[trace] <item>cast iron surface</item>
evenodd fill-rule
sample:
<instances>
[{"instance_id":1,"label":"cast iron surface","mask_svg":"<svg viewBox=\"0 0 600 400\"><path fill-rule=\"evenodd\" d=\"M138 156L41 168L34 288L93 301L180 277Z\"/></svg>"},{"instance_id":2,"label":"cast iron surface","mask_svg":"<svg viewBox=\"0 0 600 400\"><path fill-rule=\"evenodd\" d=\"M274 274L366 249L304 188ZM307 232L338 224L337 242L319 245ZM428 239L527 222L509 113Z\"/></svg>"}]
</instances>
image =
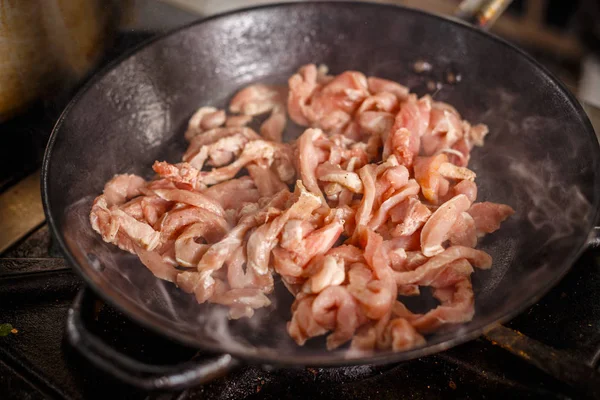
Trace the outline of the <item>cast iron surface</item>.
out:
<instances>
[{"instance_id":1,"label":"cast iron surface","mask_svg":"<svg viewBox=\"0 0 600 400\"><path fill-rule=\"evenodd\" d=\"M535 301L564 275L582 249L596 216L599 197L598 144L588 119L572 96L528 56L503 41L459 23L411 10L380 5L335 2L288 4L248 10L210 19L159 38L92 80L70 105L51 136L44 163L43 187L46 212L57 239L70 261L95 291L134 319L161 334L192 346L224 352L253 361L274 364L331 365L392 362L428 355L478 336L484 328L510 317ZM147 176L154 159L178 160L184 148L182 133L190 115L199 105L224 105L237 88L254 81L283 82L299 66L309 62L326 63L334 73L350 69L397 80L423 95L430 80L442 82L449 71L462 78L457 85L444 84L433 94L436 100L450 101L469 121L489 124L491 133L484 148L475 150L471 164L479 176L479 199L510 203L518 212L498 233L484 240L481 246L495 257L493 270L475 273L476 315L473 321L431 336L426 347L403 353L378 353L374 357L348 360L343 352L324 352L322 341L316 340L304 348L296 347L285 332L291 298L280 293L273 309L263 310L251 321L227 322L223 309L198 305L192 297L153 277L137 260L104 243L91 230L87 217L92 199L114 173L132 172ZM432 62L434 71L427 76L416 74L411 67L417 59Z\"/></svg>"},{"instance_id":2,"label":"cast iron surface","mask_svg":"<svg viewBox=\"0 0 600 400\"><path fill-rule=\"evenodd\" d=\"M417 399L464 398L582 399L582 394L553 379L525 361L481 338L442 353L398 364L383 366L361 366L328 369L324 368L264 369L258 366L246 366L208 384L187 390L168 393L142 391L121 383L84 360L64 339L67 311L83 283L67 266L58 262L60 254L55 250L48 252L49 240L48 227L44 226L21 244L0 257L0 323L11 323L19 333L0 338L0 391L3 399L102 399L113 398L170 400L205 399L229 400L238 399L329 399L333 398L396 399L400 396ZM594 355L600 348L600 306L595 300L600 294L600 262L597 252L585 252L566 277L538 303L508 325L585 363L594 363ZM195 350L178 345L140 327L113 308L89 296L83 316L90 330L119 351L143 362L160 366L171 365L204 357Z\"/></svg>"}]
</instances>

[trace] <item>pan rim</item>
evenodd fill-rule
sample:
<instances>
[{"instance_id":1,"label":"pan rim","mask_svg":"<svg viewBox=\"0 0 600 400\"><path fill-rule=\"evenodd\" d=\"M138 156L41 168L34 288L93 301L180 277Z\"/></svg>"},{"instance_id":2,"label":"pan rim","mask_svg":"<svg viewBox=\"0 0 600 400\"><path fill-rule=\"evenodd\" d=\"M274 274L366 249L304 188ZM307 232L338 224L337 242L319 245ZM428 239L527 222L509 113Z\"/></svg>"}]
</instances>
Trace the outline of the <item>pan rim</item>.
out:
<instances>
[{"instance_id":1,"label":"pan rim","mask_svg":"<svg viewBox=\"0 0 600 400\"><path fill-rule=\"evenodd\" d=\"M73 108L92 87L123 62L153 44L200 24L238 14L266 9L302 7L307 2L298 1L276 3L234 10L200 19L171 31L157 36L146 41L113 60L90 78L79 90L62 112L53 128L46 147L42 165L41 182L42 201L48 224L66 259L94 292L98 296L136 322L162 336L191 347L204 349L217 353L226 353L246 362L266 365L289 366L308 365L320 367L337 367L364 364L396 363L429 355L448 349L476 338L486 331L513 318L535 303L561 280L588 245L582 234L582 243L568 254L565 267L511 311L507 312L491 323L474 328L441 342L403 352L388 352L357 358L332 357L332 353L323 351L324 355L286 356L271 353L267 355L259 348L254 352L245 352L226 348L220 344L208 343L200 337L193 338L176 330L164 329L164 319L146 312L134 301L116 291L100 289L92 277L79 265L56 224L49 198L49 173L53 148L64 122ZM562 93L566 98L584 127L588 135L592 136L598 148L594 155L595 177L595 200L593 206L593 219L588 234L594 229L594 225L600 214L600 179L599 156L600 150L592 125L579 102L562 82L526 52L505 40L457 19L397 5L351 1L317 1L310 4L317 5L339 7L364 7L383 8L395 12L399 11L437 20L465 28L515 51L543 75L547 81L552 83L557 91Z\"/></svg>"}]
</instances>

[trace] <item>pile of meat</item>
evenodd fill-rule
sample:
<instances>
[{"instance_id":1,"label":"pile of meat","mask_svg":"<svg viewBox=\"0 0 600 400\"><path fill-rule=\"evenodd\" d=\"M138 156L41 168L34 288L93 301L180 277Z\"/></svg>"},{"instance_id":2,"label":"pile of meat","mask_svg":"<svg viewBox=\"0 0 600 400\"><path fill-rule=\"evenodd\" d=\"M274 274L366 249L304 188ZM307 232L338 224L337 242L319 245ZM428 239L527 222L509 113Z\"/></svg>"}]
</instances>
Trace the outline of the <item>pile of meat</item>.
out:
<instances>
[{"instance_id":1,"label":"pile of meat","mask_svg":"<svg viewBox=\"0 0 600 400\"><path fill-rule=\"evenodd\" d=\"M514 213L510 206L476 201L475 173L467 168L472 146L482 146L488 127L468 124L451 105L414 95L397 83L350 70L332 77L324 66L304 65L290 80L287 88L256 84L237 92L229 106L230 113L211 107L202 107L192 116L185 137L190 143L181 163L156 162L152 167L158 176L149 182L135 175L118 175L106 184L103 194L95 199L90 216L92 226L104 240L136 255L158 277L172 282L202 301L229 306L230 318L251 317L256 309L268 306L276 275L295 298L287 331L300 346L311 337L327 334L327 347L332 350L350 341L351 348L362 350L383 349L404 350L425 344L424 336L442 326L471 320L474 313L474 296L470 277L475 268L490 269L493 260L485 252L475 249L479 238L498 229L501 222ZM440 305L424 314L413 313L399 300L401 296L418 296L422 286L429 286ZM309 127L296 141L281 143L288 117L298 125ZM259 118L264 119L257 132L248 126Z\"/></svg>"}]
</instances>

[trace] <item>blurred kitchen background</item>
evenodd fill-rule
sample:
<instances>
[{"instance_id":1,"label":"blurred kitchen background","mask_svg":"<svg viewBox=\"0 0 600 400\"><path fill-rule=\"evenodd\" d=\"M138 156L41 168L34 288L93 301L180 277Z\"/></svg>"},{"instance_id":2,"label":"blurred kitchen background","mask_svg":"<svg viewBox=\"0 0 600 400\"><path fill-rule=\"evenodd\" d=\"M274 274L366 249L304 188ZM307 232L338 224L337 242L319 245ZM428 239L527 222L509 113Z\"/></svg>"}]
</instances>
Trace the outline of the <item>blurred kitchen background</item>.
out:
<instances>
[{"instance_id":1,"label":"blurred kitchen background","mask_svg":"<svg viewBox=\"0 0 600 400\"><path fill-rule=\"evenodd\" d=\"M490 31L524 48L555 73L573 91L584 96L587 101L600 107L600 76L586 76L599 74L598 60L600 56L600 0L514 0L491 28ZM159 6L152 1L136 0L136 5L145 11L139 16L151 15L154 7L168 7L203 16L207 16L244 7L272 2L267 0L161 0ZM375 2L401 5L416 8L443 15L452 15L461 1L457 0L380 0ZM174 19L169 21L157 22L156 28L168 28L168 24L177 25L178 20Z\"/></svg>"},{"instance_id":2,"label":"blurred kitchen background","mask_svg":"<svg viewBox=\"0 0 600 400\"><path fill-rule=\"evenodd\" d=\"M60 113L79 86L97 70L145 40L198 19L238 8L270 3L266 0L32 0L25 1L0 0L0 141L0 218L3 228L0 232L0 253L44 221L39 195L39 171L47 138ZM596 128L600 133L600 0L514 0L491 28L492 32L520 46L531 54L562 80L571 91L578 96ZM378 2L408 6L444 15L453 15L461 0L379 0ZM489 3L510 3L505 0L483 0ZM481 0L468 0L473 4Z\"/></svg>"}]
</instances>

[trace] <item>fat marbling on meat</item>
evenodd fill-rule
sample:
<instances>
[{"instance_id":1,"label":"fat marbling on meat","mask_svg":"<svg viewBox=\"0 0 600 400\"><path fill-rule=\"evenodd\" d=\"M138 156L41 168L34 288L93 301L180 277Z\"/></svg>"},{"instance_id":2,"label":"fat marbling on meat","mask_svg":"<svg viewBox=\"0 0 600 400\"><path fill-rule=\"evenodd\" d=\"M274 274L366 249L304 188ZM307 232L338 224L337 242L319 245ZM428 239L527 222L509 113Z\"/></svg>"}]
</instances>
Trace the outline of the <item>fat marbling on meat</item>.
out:
<instances>
[{"instance_id":1,"label":"fat marbling on meat","mask_svg":"<svg viewBox=\"0 0 600 400\"><path fill-rule=\"evenodd\" d=\"M452 106L426 95L420 98L400 83L350 70L332 76L326 67L311 64L301 67L284 87L255 83L233 95L227 110L205 105L191 115L184 137L190 143L180 162L156 161L152 167L157 176L148 181L130 173L114 176L91 206L90 224L102 239L138 256L141 262L157 277L174 283L200 301L228 307L230 318L252 317L257 308L270 307L276 274L294 298L287 333L301 346L311 338L326 334L328 350L347 345L359 351L389 350L402 351L426 344L426 336L445 325L472 320L475 300L471 279L474 270L491 268L493 258L476 247L478 239L499 229L502 222L515 212L509 205L477 201L476 173L467 167L474 146L482 146L489 129L483 124L472 125ZM424 313L414 313L402 303L402 296L419 296L421 287L429 287L440 305ZM307 128L293 143L281 143L285 128L293 123Z\"/></svg>"}]
</instances>

